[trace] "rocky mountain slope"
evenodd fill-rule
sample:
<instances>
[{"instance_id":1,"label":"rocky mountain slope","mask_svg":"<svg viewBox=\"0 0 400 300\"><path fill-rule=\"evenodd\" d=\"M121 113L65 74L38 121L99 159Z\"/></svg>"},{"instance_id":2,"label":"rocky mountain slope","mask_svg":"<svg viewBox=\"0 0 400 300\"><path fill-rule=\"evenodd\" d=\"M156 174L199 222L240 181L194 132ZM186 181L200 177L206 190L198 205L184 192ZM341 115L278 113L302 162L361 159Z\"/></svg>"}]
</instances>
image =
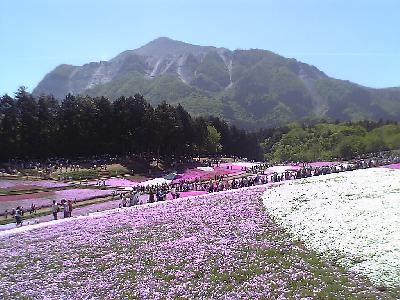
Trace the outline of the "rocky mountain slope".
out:
<instances>
[{"instance_id":1,"label":"rocky mountain slope","mask_svg":"<svg viewBox=\"0 0 400 300\"><path fill-rule=\"evenodd\" d=\"M376 89L361 86L351 82L331 78L313 66L266 51L257 49L232 51L224 48L192 45L167 38L159 38L137 49L125 51L109 61L93 62L82 66L60 65L48 74L44 78L34 90L34 94L50 93L61 99L68 93L108 97L114 99L120 96L128 96L141 92L153 105L165 101L174 104L180 103L194 115L205 114L218 115L242 127L256 127L273 126L297 120L320 118L331 120L387 119L400 120L400 88Z\"/></svg>"}]
</instances>

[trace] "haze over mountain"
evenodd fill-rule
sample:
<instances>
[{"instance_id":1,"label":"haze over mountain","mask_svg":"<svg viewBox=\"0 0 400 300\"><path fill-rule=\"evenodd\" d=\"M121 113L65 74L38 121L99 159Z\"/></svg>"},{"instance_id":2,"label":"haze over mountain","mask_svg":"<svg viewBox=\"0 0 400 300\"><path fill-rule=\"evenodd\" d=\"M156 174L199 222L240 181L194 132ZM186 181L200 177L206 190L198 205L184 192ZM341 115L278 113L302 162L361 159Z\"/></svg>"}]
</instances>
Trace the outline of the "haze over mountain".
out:
<instances>
[{"instance_id":1,"label":"haze over mountain","mask_svg":"<svg viewBox=\"0 0 400 300\"><path fill-rule=\"evenodd\" d=\"M165 101L172 104L180 103L193 115L210 114L220 116L240 126L249 128L281 125L292 121L316 118L323 118L329 120L352 120L371 119L400 120L400 88L374 89L358 85L351 82L331 78L315 67L292 59L286 58L266 50L253 49L249 50L231 50L209 46L197 46L163 37L155 40L137 49L123 52L109 61L93 62L80 66L60 65L46 75L34 90L34 94L52 94L61 100L67 93L97 96L104 96L114 99L120 96L129 96L141 92L153 105Z\"/></svg>"}]
</instances>

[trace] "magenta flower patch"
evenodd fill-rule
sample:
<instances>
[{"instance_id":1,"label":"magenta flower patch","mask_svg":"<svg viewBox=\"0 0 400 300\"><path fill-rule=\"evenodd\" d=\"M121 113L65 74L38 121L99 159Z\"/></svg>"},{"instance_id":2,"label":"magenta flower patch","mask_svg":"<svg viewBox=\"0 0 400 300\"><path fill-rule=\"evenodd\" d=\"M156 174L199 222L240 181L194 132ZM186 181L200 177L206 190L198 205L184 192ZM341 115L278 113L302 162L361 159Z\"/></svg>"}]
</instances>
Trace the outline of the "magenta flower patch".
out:
<instances>
[{"instance_id":1,"label":"magenta flower patch","mask_svg":"<svg viewBox=\"0 0 400 300\"><path fill-rule=\"evenodd\" d=\"M384 166L385 168L396 169L400 169L400 163L396 163L398 164L392 164Z\"/></svg>"}]
</instances>

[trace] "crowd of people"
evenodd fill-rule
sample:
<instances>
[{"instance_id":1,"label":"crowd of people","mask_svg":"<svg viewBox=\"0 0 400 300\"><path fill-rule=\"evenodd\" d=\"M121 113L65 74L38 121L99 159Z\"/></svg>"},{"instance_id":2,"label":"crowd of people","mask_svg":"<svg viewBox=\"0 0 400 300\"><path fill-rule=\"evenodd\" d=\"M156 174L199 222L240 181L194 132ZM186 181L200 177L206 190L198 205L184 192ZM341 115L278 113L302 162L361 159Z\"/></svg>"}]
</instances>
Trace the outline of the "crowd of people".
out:
<instances>
[{"instance_id":1,"label":"crowd of people","mask_svg":"<svg viewBox=\"0 0 400 300\"><path fill-rule=\"evenodd\" d=\"M72 217L73 204L72 200L67 200L63 199L60 204L55 201L57 200L53 200L53 205L52 203L51 209L53 216L54 220L57 220L58 218L58 214L61 210L62 207L64 218L67 218Z\"/></svg>"},{"instance_id":2,"label":"crowd of people","mask_svg":"<svg viewBox=\"0 0 400 300\"><path fill-rule=\"evenodd\" d=\"M387 164L400 162L400 157L383 155L385 156L376 156L368 158L361 158L348 162L314 167L306 163L299 163L293 164L293 169L289 168L283 172L268 173L268 169L272 166L268 164L260 164L249 167L243 167L247 174L252 173L254 175L248 175L233 179L226 175L216 176L213 180L202 181L200 177L193 180L182 180L177 183L165 183L160 185L138 186L131 193L121 194L122 201L119 207L123 207L166 200L169 193L173 199L179 198L181 192L201 191L211 193L269 183L279 183L283 181L342 172L381 166ZM137 199L144 195L148 195L147 201L141 201Z\"/></svg>"},{"instance_id":3,"label":"crowd of people","mask_svg":"<svg viewBox=\"0 0 400 300\"><path fill-rule=\"evenodd\" d=\"M196 158L183 156L185 157L157 156L151 153L139 153L141 154L119 155L103 155L99 156L76 158L53 158L38 160L31 160L27 161L14 159L0 165L0 175L5 174L11 174L15 175L19 174L21 170L33 170L38 171L34 174L41 176L43 178L50 178L50 174L55 172L60 173L66 173L72 171L79 171L83 169L102 169L106 170L107 165L114 164L128 164L133 161L157 162L162 161L168 161L172 168L180 164L197 163ZM60 174L60 180L68 179L66 174Z\"/></svg>"},{"instance_id":4,"label":"crowd of people","mask_svg":"<svg viewBox=\"0 0 400 300\"><path fill-rule=\"evenodd\" d=\"M381 166L393 163L400 163L400 157L389 152L384 152L377 154L360 157L348 162L335 164L323 165L316 167L304 162L292 163L286 162L286 166L293 166L293 168L288 168L282 172L269 172L269 168L274 166L264 163L242 168L245 173L238 178L233 178L228 175L215 175L213 179L205 180L201 178L196 178L192 180L181 180L170 184L165 183L157 185L138 186L130 192L122 193L114 193L113 198L118 195L121 200L119 207L124 207L133 206L145 203L152 203L166 200L169 193L172 199L180 198L182 192L202 191L203 192L211 193L263 184L274 183L278 183L283 181L342 172ZM58 204L54 199L51 209L54 220L58 220L58 213L62 210L64 214L64 218L68 218L72 216L73 202L70 200L63 200ZM9 213L15 218L17 225L22 225L22 220L25 209L19 206L14 210ZM217 159L213 160L202 161L203 166L221 166L223 160ZM29 211L31 214L36 212L36 208L33 203ZM5 216L7 219L9 212L5 211ZM72 165L71 168L75 168L80 166ZM229 164L226 168L232 168ZM103 181L101 185L105 185Z\"/></svg>"},{"instance_id":5,"label":"crowd of people","mask_svg":"<svg viewBox=\"0 0 400 300\"><path fill-rule=\"evenodd\" d=\"M19 170L35 170L44 177L48 178L51 173L56 172L61 173L71 171L78 171L82 169L95 169L99 167L105 166L114 162L121 159L121 158L113 156L100 156L102 157L84 158L67 159L59 158L55 158L44 160L33 160L29 161L17 160L12 160L4 164L0 171L9 174L18 174Z\"/></svg>"},{"instance_id":6,"label":"crowd of people","mask_svg":"<svg viewBox=\"0 0 400 300\"><path fill-rule=\"evenodd\" d=\"M10 216L20 215L22 219L23 215L24 217L25 212L30 212L28 213L33 214L37 212L37 208L35 204L33 203L32 203L30 208L29 209L25 209L23 206L19 206L15 209L13 209L10 211L9 212L7 208L4 212L3 215L4 216L6 220L10 214Z\"/></svg>"},{"instance_id":7,"label":"crowd of people","mask_svg":"<svg viewBox=\"0 0 400 300\"><path fill-rule=\"evenodd\" d=\"M64 218L67 218L72 217L73 204L73 200L69 200L63 199L60 204L55 201L57 200L53 200L53 202L51 206L51 210L54 220L58 220L58 213L62 211L63 213ZM33 202L31 206L29 209L24 209L24 206L19 206L18 205L16 209L12 209L11 211L5 210L4 214L3 214L5 219L9 219L8 218L9 215L14 218L17 226L22 226L24 214L28 211L30 215L38 213L37 212L37 208L36 206Z\"/></svg>"},{"instance_id":8,"label":"crowd of people","mask_svg":"<svg viewBox=\"0 0 400 300\"><path fill-rule=\"evenodd\" d=\"M345 163L340 163L328 165L323 165L315 167L306 163L292 163L293 169L289 168L283 172L277 172L269 173L268 170L273 165L265 164L258 164L251 167L241 167L248 174L252 174L233 179L226 175L215 176L214 179L205 181L200 178L196 178L193 180L182 180L176 183L144 186L138 186L131 193L121 194L122 202L121 207L166 200L169 193L173 199L179 198L181 192L200 191L211 193L263 184L274 183L279 183L283 181L299 179L313 176L317 176L329 174L381 166L393 163L400 163L400 157L395 155L388 155L388 153L381 153L383 154L367 157L361 157ZM141 202L137 200L141 196L148 194L148 200ZM220 162L212 161L214 162L206 162L210 166L220 164ZM127 199L132 199L133 196L135 200L128 201Z\"/></svg>"}]
</instances>

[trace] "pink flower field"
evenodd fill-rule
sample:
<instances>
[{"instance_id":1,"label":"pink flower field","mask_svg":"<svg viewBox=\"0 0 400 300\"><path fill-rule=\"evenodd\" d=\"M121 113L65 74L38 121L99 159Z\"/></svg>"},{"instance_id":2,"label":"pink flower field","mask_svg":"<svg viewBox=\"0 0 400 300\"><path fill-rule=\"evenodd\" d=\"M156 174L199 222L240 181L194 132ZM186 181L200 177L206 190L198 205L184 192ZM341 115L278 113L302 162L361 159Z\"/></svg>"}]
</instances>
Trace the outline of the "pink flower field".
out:
<instances>
[{"instance_id":1,"label":"pink flower field","mask_svg":"<svg viewBox=\"0 0 400 300\"><path fill-rule=\"evenodd\" d=\"M207 174L207 173L208 172L197 169L189 169L184 172L185 173L180 174L176 174L178 175L173 179L172 183L178 183L182 181L193 181L197 179L197 178L201 178Z\"/></svg>"},{"instance_id":2,"label":"pink flower field","mask_svg":"<svg viewBox=\"0 0 400 300\"><path fill-rule=\"evenodd\" d=\"M228 175L237 175L245 173L243 172L245 171L240 171L240 167L239 169L234 169L232 170L222 166L218 167L214 166L213 170L211 171L207 171L196 169L187 169L184 173L178 174L177 175L172 182L174 185L174 183L178 183L182 181L194 181L197 179L205 180L214 179L216 175L217 176Z\"/></svg>"},{"instance_id":3,"label":"pink flower field","mask_svg":"<svg viewBox=\"0 0 400 300\"><path fill-rule=\"evenodd\" d=\"M33 202L37 207L46 206L50 206L55 199L59 204L62 199L69 199L79 201L92 198L104 196L112 194L113 190L86 189L65 189L67 190L62 190L50 192L38 193L26 194L20 195L0 196L0 211L2 212L8 210L14 209L18 206L22 206L25 208L29 208Z\"/></svg>"},{"instance_id":4,"label":"pink flower field","mask_svg":"<svg viewBox=\"0 0 400 300\"><path fill-rule=\"evenodd\" d=\"M111 187L135 187L140 183L138 182L132 181L128 179L122 178L110 178L105 180L105 185ZM88 184L92 185L96 185L99 181L100 180L91 180L93 181L89 181Z\"/></svg>"},{"instance_id":5,"label":"pink flower field","mask_svg":"<svg viewBox=\"0 0 400 300\"><path fill-rule=\"evenodd\" d=\"M384 166L385 168L396 169L400 169L400 163L396 163L398 164L392 164Z\"/></svg>"},{"instance_id":6,"label":"pink flower field","mask_svg":"<svg viewBox=\"0 0 400 300\"><path fill-rule=\"evenodd\" d=\"M49 188L66 187L70 184L55 181L47 180L30 180L8 179L0 179L0 189L22 189L43 188Z\"/></svg>"},{"instance_id":7,"label":"pink flower field","mask_svg":"<svg viewBox=\"0 0 400 300\"><path fill-rule=\"evenodd\" d=\"M276 224L265 211L260 198L266 186L255 187L121 209L116 209L87 216L18 228L0 233L0 299L171 299L374 299L391 298L375 289L365 280L323 261L315 253L308 250L299 242L293 242L289 234Z\"/></svg>"},{"instance_id":8,"label":"pink flower field","mask_svg":"<svg viewBox=\"0 0 400 300\"><path fill-rule=\"evenodd\" d=\"M277 165L268 168L265 173L269 174L276 173L284 173L288 171L296 171L300 169L302 167L297 166L287 165L281 166L283 165Z\"/></svg>"},{"instance_id":9,"label":"pink flower field","mask_svg":"<svg viewBox=\"0 0 400 300\"><path fill-rule=\"evenodd\" d=\"M171 182L172 184L179 183L183 181L187 181L192 182L197 179L206 180L214 179L216 175L217 176L222 176L239 175L245 173L242 169L243 166L252 166L256 164L252 163L237 163L235 164L221 164L219 167L215 166L209 170L204 170L197 168L188 169L183 172L176 175ZM156 183L161 184L164 182L164 177L161 177L138 182L123 178L113 178L105 179L105 185L109 187L135 187L139 185L156 185ZM88 185L96 185L103 180L92 180L87 182Z\"/></svg>"}]
</instances>

